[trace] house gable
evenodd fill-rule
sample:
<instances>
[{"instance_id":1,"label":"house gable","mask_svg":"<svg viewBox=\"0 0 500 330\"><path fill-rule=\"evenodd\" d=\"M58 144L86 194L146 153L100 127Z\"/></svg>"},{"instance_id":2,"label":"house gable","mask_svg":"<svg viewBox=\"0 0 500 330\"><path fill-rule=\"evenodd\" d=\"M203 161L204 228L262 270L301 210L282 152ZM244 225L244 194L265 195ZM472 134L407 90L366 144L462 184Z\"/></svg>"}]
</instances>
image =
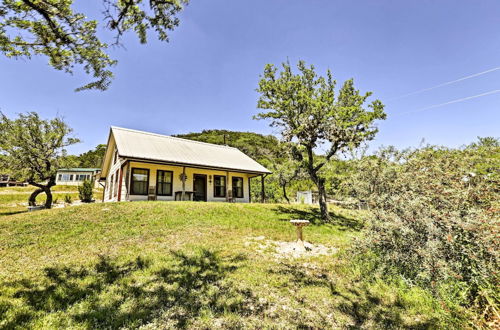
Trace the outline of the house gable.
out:
<instances>
[{"instance_id":1,"label":"house gable","mask_svg":"<svg viewBox=\"0 0 500 330\"><path fill-rule=\"evenodd\" d=\"M113 164L113 159L115 155L115 151L117 150L117 146L114 138L112 129L110 129L107 146L106 148L105 155L102 162L102 167L101 165L102 170L101 174L102 178L106 178L107 177L110 170L110 168ZM119 151L118 154L119 156Z\"/></svg>"}]
</instances>

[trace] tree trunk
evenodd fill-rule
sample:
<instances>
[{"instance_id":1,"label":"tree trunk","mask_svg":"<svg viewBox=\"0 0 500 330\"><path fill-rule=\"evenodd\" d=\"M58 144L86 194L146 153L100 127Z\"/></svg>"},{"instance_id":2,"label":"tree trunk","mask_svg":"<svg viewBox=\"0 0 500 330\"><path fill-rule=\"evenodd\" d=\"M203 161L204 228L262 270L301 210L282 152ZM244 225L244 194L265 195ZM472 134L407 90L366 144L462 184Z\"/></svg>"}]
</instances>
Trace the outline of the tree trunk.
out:
<instances>
[{"instance_id":1,"label":"tree trunk","mask_svg":"<svg viewBox=\"0 0 500 330\"><path fill-rule=\"evenodd\" d=\"M326 222L330 222L331 220L328 210L328 207L326 197L326 192L325 188L324 183L325 180L322 178L318 178L318 180L316 184L318 188L318 197L320 208L321 214L321 218Z\"/></svg>"},{"instance_id":2,"label":"tree trunk","mask_svg":"<svg viewBox=\"0 0 500 330\"><path fill-rule=\"evenodd\" d=\"M44 190L40 188L38 188L30 195L29 200L29 206L36 206L36 198L40 193L44 192Z\"/></svg>"},{"instance_id":3,"label":"tree trunk","mask_svg":"<svg viewBox=\"0 0 500 330\"><path fill-rule=\"evenodd\" d=\"M289 205L290 203L290 201L287 195L286 190L286 184L285 184L282 186L283 190L283 195L286 200Z\"/></svg>"},{"instance_id":4,"label":"tree trunk","mask_svg":"<svg viewBox=\"0 0 500 330\"><path fill-rule=\"evenodd\" d=\"M33 181L28 181L29 184L34 186L38 188L30 195L29 200L29 205L32 206L36 206L36 198L40 193L44 192L46 195L46 201L44 207L48 209L50 209L52 205L53 197L51 191L51 187L55 185L55 176L49 178L47 184L45 185L37 183Z\"/></svg>"},{"instance_id":5,"label":"tree trunk","mask_svg":"<svg viewBox=\"0 0 500 330\"><path fill-rule=\"evenodd\" d=\"M321 167L314 166L314 158L313 145L307 146L308 160L307 170L312 180L318 188L318 198L320 209L321 215L321 219L325 222L330 222L331 220L328 212L328 208L326 200L325 179L318 176L317 174Z\"/></svg>"},{"instance_id":6,"label":"tree trunk","mask_svg":"<svg viewBox=\"0 0 500 330\"><path fill-rule=\"evenodd\" d=\"M50 187L47 187L44 191L46 195L46 199L45 206L46 209L50 209L52 205L53 198Z\"/></svg>"}]
</instances>

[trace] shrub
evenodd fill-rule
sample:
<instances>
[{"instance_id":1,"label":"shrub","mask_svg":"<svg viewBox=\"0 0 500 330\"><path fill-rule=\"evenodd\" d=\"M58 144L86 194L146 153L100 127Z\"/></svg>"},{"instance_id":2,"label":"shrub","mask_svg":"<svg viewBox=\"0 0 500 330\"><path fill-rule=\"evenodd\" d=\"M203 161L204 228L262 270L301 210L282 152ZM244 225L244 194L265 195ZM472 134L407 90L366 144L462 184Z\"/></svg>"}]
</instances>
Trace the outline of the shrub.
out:
<instances>
[{"instance_id":1,"label":"shrub","mask_svg":"<svg viewBox=\"0 0 500 330\"><path fill-rule=\"evenodd\" d=\"M367 157L359 162L357 176L351 183L351 191L359 198L366 198L373 208L371 224L361 245L375 252L379 259L378 267L386 274L397 273L407 282L429 288L433 294L449 301L457 302L465 306L477 306L486 315L492 316L498 313L499 297L497 285L500 279L498 272L500 268L498 247L500 186L499 170L500 166L500 148L496 145L485 146L481 144L457 150L434 147L428 147L418 150L400 152L393 149L382 150L377 156Z\"/></svg>"},{"instance_id":2,"label":"shrub","mask_svg":"<svg viewBox=\"0 0 500 330\"><path fill-rule=\"evenodd\" d=\"M72 200L71 195L67 194L64 196L64 202L68 204L71 204L72 202Z\"/></svg>"},{"instance_id":3,"label":"shrub","mask_svg":"<svg viewBox=\"0 0 500 330\"><path fill-rule=\"evenodd\" d=\"M88 203L92 202L93 198L93 182L88 180L85 180L81 186L78 186L79 196L80 200L83 202Z\"/></svg>"}]
</instances>

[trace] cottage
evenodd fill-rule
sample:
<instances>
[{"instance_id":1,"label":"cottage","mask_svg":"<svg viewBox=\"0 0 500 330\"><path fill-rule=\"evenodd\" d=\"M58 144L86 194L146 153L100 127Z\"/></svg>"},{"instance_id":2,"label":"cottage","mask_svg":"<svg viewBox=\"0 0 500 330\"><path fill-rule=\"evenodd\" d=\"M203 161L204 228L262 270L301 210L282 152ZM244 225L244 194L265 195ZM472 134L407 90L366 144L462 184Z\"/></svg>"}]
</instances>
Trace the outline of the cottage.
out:
<instances>
[{"instance_id":1,"label":"cottage","mask_svg":"<svg viewBox=\"0 0 500 330\"><path fill-rule=\"evenodd\" d=\"M85 180L89 180L94 181L95 188L99 187L98 182L100 169L96 168L62 168L58 170L56 177L56 185L70 185L77 186L82 184Z\"/></svg>"},{"instance_id":2,"label":"cottage","mask_svg":"<svg viewBox=\"0 0 500 330\"><path fill-rule=\"evenodd\" d=\"M25 182L18 181L14 178L7 174L0 174L0 187L4 187L21 186L26 186L29 185Z\"/></svg>"},{"instance_id":3,"label":"cottage","mask_svg":"<svg viewBox=\"0 0 500 330\"><path fill-rule=\"evenodd\" d=\"M250 202L250 180L255 177L268 175L270 171L237 149L232 147L206 143L146 132L116 127L112 127L109 135L106 152L102 167L101 180L105 181L104 201L173 200L215 201Z\"/></svg>"}]
</instances>

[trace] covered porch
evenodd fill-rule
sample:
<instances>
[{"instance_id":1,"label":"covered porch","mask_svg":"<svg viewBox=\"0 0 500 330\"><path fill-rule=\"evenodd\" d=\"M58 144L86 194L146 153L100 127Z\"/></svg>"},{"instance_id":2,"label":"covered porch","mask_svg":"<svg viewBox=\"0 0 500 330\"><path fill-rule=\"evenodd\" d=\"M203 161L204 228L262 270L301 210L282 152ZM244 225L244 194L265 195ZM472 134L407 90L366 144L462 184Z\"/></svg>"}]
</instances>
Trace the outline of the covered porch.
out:
<instances>
[{"instance_id":1,"label":"covered porch","mask_svg":"<svg viewBox=\"0 0 500 330\"><path fill-rule=\"evenodd\" d=\"M112 178L106 182L104 201L138 201L142 200L157 201L199 201L252 203L251 187L252 179L260 181L261 192L257 201L265 202L265 178L267 174L244 171L188 165L173 164L166 162L158 162L129 159L123 159L120 167Z\"/></svg>"}]
</instances>

